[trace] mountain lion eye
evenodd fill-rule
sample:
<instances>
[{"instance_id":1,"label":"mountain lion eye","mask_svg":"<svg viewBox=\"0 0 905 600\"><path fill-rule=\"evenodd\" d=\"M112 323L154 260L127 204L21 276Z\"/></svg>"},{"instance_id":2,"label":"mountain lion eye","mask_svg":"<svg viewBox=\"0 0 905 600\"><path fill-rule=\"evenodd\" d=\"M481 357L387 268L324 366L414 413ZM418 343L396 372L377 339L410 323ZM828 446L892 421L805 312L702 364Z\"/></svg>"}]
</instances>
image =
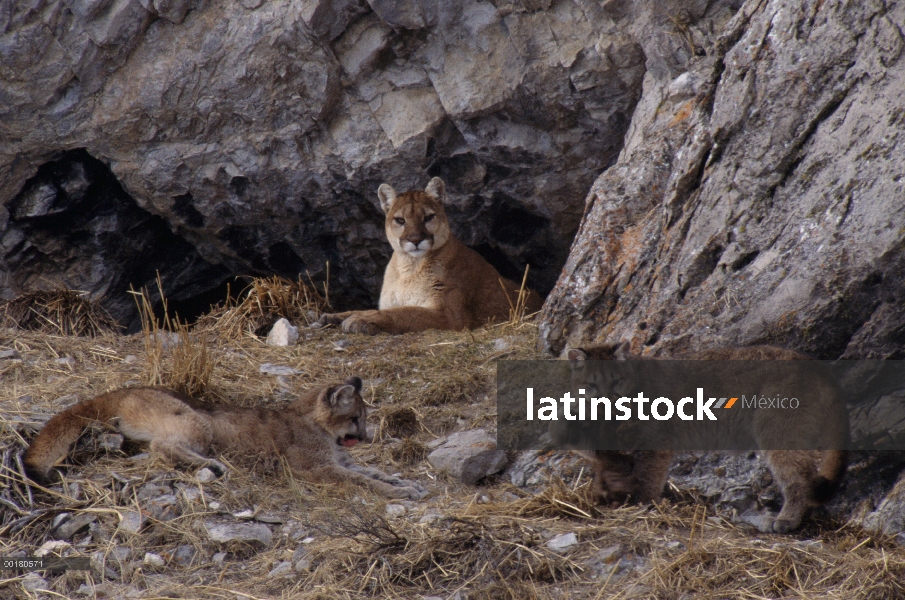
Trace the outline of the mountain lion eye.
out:
<instances>
[{"instance_id":1,"label":"mountain lion eye","mask_svg":"<svg viewBox=\"0 0 905 600\"><path fill-rule=\"evenodd\" d=\"M424 218L424 223L427 223L431 221L435 216L435 214L429 214L431 215L426 215Z\"/></svg>"},{"instance_id":2,"label":"mountain lion eye","mask_svg":"<svg viewBox=\"0 0 905 600\"><path fill-rule=\"evenodd\" d=\"M405 219L403 218L398 218L398 217L394 219L395 222L400 225L404 225L405 223Z\"/></svg>"}]
</instances>

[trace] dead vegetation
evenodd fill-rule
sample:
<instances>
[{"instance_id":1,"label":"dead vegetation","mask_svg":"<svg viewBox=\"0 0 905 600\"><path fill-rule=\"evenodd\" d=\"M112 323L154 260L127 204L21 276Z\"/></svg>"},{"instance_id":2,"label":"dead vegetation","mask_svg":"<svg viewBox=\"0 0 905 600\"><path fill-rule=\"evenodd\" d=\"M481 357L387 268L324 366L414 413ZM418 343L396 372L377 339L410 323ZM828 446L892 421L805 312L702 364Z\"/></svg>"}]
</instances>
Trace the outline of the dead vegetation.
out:
<instances>
[{"instance_id":1,"label":"dead vegetation","mask_svg":"<svg viewBox=\"0 0 905 600\"><path fill-rule=\"evenodd\" d=\"M14 328L60 335L95 337L104 333L118 331L118 326L114 319L101 307L87 299L83 293L67 289L54 289L52 290L30 292L0 305L0 327Z\"/></svg>"},{"instance_id":2,"label":"dead vegetation","mask_svg":"<svg viewBox=\"0 0 905 600\"><path fill-rule=\"evenodd\" d=\"M211 329L175 332L188 338L160 351L148 338L171 333L162 328L131 336L104 334L93 339L0 328L0 350L15 350L0 366L0 557L49 549L52 555L92 557L92 570L42 576L49 593L35 591L35 579L9 570L0 574L0 598L88 596L218 598L417 598L429 596L487 599L646 598L650 599L735 598L905 598L905 550L891 539L831 523L818 524L799 536L766 535L732 523L692 500L664 501L653 507L604 508L591 502L588 474L579 469L532 491L513 487L500 476L477 487L460 484L433 470L426 460L428 442L453 431L476 427L495 428L495 359L536 359L534 324L524 322L465 332L440 332L372 337L303 328L299 346L270 348L244 324L235 338ZM174 368L200 382L210 367L204 397L247 407L291 400L296 390L360 374L375 436L374 443L352 449L358 460L427 484L432 494L421 502L387 502L361 490L309 485L296 479L282 464L262 464L227 455L231 469L223 477L201 482L192 470L176 469L125 445L120 449L95 433L81 440L62 483L42 487L26 482L18 456L45 419L72 403L116 387L144 384ZM223 524L262 524L273 534L271 543L210 541L209 526ZM204 360L173 353L174 348L206 340ZM56 521L84 520L84 528L60 541ZM293 368L297 375L276 376L260 373L264 362ZM561 552L550 547L551 538L572 533L577 542ZM140 514L143 524L135 531L127 525Z\"/></svg>"},{"instance_id":3,"label":"dead vegetation","mask_svg":"<svg viewBox=\"0 0 905 600\"><path fill-rule=\"evenodd\" d=\"M269 278L256 278L240 295L240 301L228 300L221 306L214 309L197 321L196 328L200 330L208 330L223 339L236 339L249 335L261 336L266 334L275 322L280 318L285 318L298 325L308 325L318 318L319 314L329 306L326 287L323 296L312 283L306 284L300 279L295 282L276 276Z\"/></svg>"}]
</instances>

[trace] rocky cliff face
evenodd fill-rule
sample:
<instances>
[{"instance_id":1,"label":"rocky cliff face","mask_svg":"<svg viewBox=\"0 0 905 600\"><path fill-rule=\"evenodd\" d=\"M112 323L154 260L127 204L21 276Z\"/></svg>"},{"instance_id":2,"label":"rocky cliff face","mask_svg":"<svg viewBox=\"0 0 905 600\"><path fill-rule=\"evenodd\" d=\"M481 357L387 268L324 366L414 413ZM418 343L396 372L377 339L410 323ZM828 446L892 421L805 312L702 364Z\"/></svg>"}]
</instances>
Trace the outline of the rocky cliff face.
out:
<instances>
[{"instance_id":1,"label":"rocky cliff face","mask_svg":"<svg viewBox=\"0 0 905 600\"><path fill-rule=\"evenodd\" d=\"M665 355L701 347L766 342L800 349L822 358L849 357L902 358L905 339L905 185L900 147L905 140L905 63L902 59L905 4L898 2L756 0L746 2L713 46L705 47L682 74L647 72L643 94L618 162L596 181L587 199L586 213L565 268L544 309L542 330L547 349L558 353L567 343L630 340L635 351Z\"/></svg>"},{"instance_id":2,"label":"rocky cliff face","mask_svg":"<svg viewBox=\"0 0 905 600\"><path fill-rule=\"evenodd\" d=\"M581 217L584 198L594 179L616 159L648 71L675 77L691 54L692 36L710 36L706 27L693 34L686 23L725 21L732 12L731 2L649 3L585 0L532 1L339 0L208 2L197 0L59 0L50 2L6 3L0 11L0 262L0 297L8 297L40 284L58 283L93 292L121 319L129 319L128 284L146 285L157 269L172 300L188 299L217 286L229 275L306 273L322 280L329 260L331 296L342 305L361 306L374 302L389 252L375 190L382 181L404 190L424 185L431 175L444 177L451 192L450 212L457 235L488 257L505 275L517 277L527 262L532 265L531 285L547 292L556 280ZM94 192L101 187L112 191L102 198Z\"/></svg>"}]
</instances>

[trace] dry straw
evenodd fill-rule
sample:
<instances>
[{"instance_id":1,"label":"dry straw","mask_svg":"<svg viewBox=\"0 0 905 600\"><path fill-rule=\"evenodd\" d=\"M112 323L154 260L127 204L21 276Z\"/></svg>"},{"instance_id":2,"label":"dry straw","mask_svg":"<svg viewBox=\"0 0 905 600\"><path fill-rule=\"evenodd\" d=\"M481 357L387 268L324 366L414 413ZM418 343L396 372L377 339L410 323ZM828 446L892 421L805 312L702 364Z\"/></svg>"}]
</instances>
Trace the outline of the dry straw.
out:
<instances>
[{"instance_id":1,"label":"dry straw","mask_svg":"<svg viewBox=\"0 0 905 600\"><path fill-rule=\"evenodd\" d=\"M325 295L321 295L312 283L307 285L300 279L295 282L276 276L268 278L257 278L240 294L241 300L237 302L228 299L223 306L214 309L197 321L196 328L208 330L225 339L237 339L248 335L263 336L279 318L285 318L294 323L311 324L328 305L325 285Z\"/></svg>"},{"instance_id":2,"label":"dry straw","mask_svg":"<svg viewBox=\"0 0 905 600\"><path fill-rule=\"evenodd\" d=\"M140 292L133 292L141 319L148 367L148 371L145 383L149 385L163 386L191 397L198 396L207 391L216 362L209 349L209 340L205 332L191 332L188 324L180 320L178 315L170 316L159 276L157 282L162 304L163 316L161 320L155 315L146 291Z\"/></svg>"},{"instance_id":3,"label":"dry straw","mask_svg":"<svg viewBox=\"0 0 905 600\"><path fill-rule=\"evenodd\" d=\"M514 327L518 327L536 314L527 314L527 303L530 293L527 287L527 281L530 265L526 265L522 280L514 303L507 290L501 278L500 283L510 305L509 316L507 324Z\"/></svg>"},{"instance_id":4,"label":"dry straw","mask_svg":"<svg viewBox=\"0 0 905 600\"><path fill-rule=\"evenodd\" d=\"M35 291L27 293L0 305L0 326L55 334L93 337L118 330L118 324L102 307L86 298L86 293L61 288L56 289Z\"/></svg>"}]
</instances>

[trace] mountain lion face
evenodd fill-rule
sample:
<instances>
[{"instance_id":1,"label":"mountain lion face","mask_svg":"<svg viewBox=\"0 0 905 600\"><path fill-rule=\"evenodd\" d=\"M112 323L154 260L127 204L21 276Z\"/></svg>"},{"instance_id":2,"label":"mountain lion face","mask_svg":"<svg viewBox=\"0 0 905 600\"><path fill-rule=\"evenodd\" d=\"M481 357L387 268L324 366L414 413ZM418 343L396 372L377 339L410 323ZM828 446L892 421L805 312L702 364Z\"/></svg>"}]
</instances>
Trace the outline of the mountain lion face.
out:
<instances>
[{"instance_id":1,"label":"mountain lion face","mask_svg":"<svg viewBox=\"0 0 905 600\"><path fill-rule=\"evenodd\" d=\"M386 215L385 229L389 241L395 251L404 253L415 258L420 258L432 250L440 249L450 238L449 224L440 200L443 193L443 189L435 189L430 184L425 191L412 191L397 195L391 186L383 183L377 192Z\"/></svg>"},{"instance_id":2,"label":"mountain lion face","mask_svg":"<svg viewBox=\"0 0 905 600\"><path fill-rule=\"evenodd\" d=\"M349 447L353 446L360 442L371 442L366 426L367 408L360 394L362 383L361 379L357 377L350 377L343 384L326 389L319 401L320 405L315 412L315 419L336 441L338 445Z\"/></svg>"}]
</instances>

